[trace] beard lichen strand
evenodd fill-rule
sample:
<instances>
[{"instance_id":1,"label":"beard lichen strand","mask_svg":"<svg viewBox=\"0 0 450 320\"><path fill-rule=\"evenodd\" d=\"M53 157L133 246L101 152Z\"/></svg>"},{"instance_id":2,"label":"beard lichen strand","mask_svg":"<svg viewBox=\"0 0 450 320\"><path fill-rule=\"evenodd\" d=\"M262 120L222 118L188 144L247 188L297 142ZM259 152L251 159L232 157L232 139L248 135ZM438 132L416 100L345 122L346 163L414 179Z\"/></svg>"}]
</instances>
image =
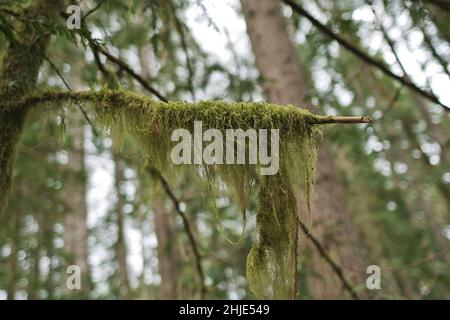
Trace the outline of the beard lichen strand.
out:
<instances>
[{"instance_id":1,"label":"beard lichen strand","mask_svg":"<svg viewBox=\"0 0 450 320\"><path fill-rule=\"evenodd\" d=\"M59 16L59 12L63 10L65 1L57 0L33 0L18 14L22 14L22 20L17 19L13 24L15 30L11 30L14 34L14 41L10 41L1 59L0 68L0 101L9 102L29 93L36 84L38 73L45 56L45 52L51 36L39 34L33 25L21 22L35 20L40 17L48 20L52 20ZM16 109L14 104L8 103L0 105L0 205L0 215L6 205L6 201L11 188L11 178L13 174L13 164L16 154L17 146L21 136L27 114L27 110Z\"/></svg>"},{"instance_id":2,"label":"beard lichen strand","mask_svg":"<svg viewBox=\"0 0 450 320\"><path fill-rule=\"evenodd\" d=\"M247 258L247 277L250 290L257 298L266 299L295 299L296 295L297 246L298 230L298 218L296 200L289 178L284 173L283 167L278 175L261 177L259 191L259 204L256 218L259 238L259 242L254 244Z\"/></svg>"},{"instance_id":3,"label":"beard lichen strand","mask_svg":"<svg viewBox=\"0 0 450 320\"><path fill-rule=\"evenodd\" d=\"M81 93L44 93L30 96L22 101L22 107L29 108L40 103L49 102L53 106L56 102L60 108L62 101L75 100L92 103L85 103L96 124L116 137L123 137L126 131L136 140L148 162L159 170L170 181L176 181L176 176L187 172L219 188L218 183L224 182L230 190L241 209L247 207L250 188L255 180L259 186L259 208L257 214L257 223L259 240L253 247L247 259L247 272L250 289L257 298L295 298L297 222L298 215L296 202L303 201L309 202L309 197L313 188L316 156L317 119L321 117L293 106L282 106L260 102L249 103L239 102L205 101L196 103L180 102L161 103L128 91L101 90ZM170 156L172 147L171 134L174 129L183 128L192 131L195 120L201 120L204 128L215 128L223 132L229 128L280 129L280 169L275 176L260 176L255 165L216 165L173 165ZM198 177L198 168L203 167L207 173Z\"/></svg>"}]
</instances>

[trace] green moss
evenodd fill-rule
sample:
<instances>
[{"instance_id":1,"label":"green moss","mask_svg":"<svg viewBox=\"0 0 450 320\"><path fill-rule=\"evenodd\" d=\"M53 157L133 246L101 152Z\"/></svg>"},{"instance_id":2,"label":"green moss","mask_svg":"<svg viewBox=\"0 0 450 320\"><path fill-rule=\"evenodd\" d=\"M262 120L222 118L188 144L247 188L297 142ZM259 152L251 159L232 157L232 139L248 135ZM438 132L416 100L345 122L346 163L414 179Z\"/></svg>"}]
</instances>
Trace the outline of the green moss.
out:
<instances>
[{"instance_id":1,"label":"green moss","mask_svg":"<svg viewBox=\"0 0 450 320\"><path fill-rule=\"evenodd\" d=\"M95 92L73 93L44 93L28 96L14 104L20 108L30 108L34 105L50 101L54 105L67 99L90 102L90 112L96 124L101 126L119 140L127 132L135 138L148 162L159 170L169 180L175 181L177 177L188 172L192 175L206 180L213 185L225 182L234 195L242 211L247 207L252 184L259 186L259 208L257 219L259 239L250 252L247 263L247 273L250 289L257 298L294 298L296 278L297 225L298 221L297 202L305 201L309 205L309 196L313 187L316 156L316 124L321 117L293 106L283 106L259 102L254 103L210 101L196 103L178 102L160 102L126 91L101 90ZM272 176L259 176L258 165L174 165L169 155L175 143L170 140L173 129L184 128L193 132L194 122L202 120L203 129L216 128L223 132L227 129L280 129L280 168L277 174Z\"/></svg>"},{"instance_id":2,"label":"green moss","mask_svg":"<svg viewBox=\"0 0 450 320\"><path fill-rule=\"evenodd\" d=\"M258 298L273 299L282 299L295 298L296 288L297 248L297 239L298 221L296 201L292 187L284 171L277 175L262 177L259 192L259 209L257 215L257 222L259 238L259 242L252 247L247 259L247 276L251 292Z\"/></svg>"}]
</instances>

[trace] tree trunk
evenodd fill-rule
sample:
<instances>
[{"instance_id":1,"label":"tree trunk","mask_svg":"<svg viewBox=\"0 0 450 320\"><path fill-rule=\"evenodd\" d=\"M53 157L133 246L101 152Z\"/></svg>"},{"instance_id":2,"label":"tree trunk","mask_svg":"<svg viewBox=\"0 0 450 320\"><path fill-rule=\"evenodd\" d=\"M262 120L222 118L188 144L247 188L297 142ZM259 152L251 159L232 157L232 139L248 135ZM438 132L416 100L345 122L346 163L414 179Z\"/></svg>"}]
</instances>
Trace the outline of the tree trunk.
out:
<instances>
[{"instance_id":1,"label":"tree trunk","mask_svg":"<svg viewBox=\"0 0 450 320\"><path fill-rule=\"evenodd\" d=\"M84 118L80 112L75 112L68 115L68 136L70 140L69 152L68 153L69 161L67 165L67 178L65 183L67 212L64 218L64 248L67 255L66 268L70 265L76 265L80 267L81 273L81 291L66 291L69 296L84 296L88 294L90 290L90 270L88 262L88 234L87 219L86 190L86 172L84 160Z\"/></svg>"},{"instance_id":2,"label":"tree trunk","mask_svg":"<svg viewBox=\"0 0 450 320\"><path fill-rule=\"evenodd\" d=\"M180 267L176 243L177 243L177 235L174 231L174 220L169 218L165 205L165 195L162 193L157 193L153 200L154 222L158 246L157 248L159 271L161 277L160 294L160 299L175 299L179 298L177 287L178 283ZM141 69L141 74L144 79L148 79L152 76L150 70L151 62L149 58L151 50L149 44L144 44L139 51L139 57ZM142 25L145 21L145 16L141 14L137 16L137 23Z\"/></svg>"},{"instance_id":3,"label":"tree trunk","mask_svg":"<svg viewBox=\"0 0 450 320\"><path fill-rule=\"evenodd\" d=\"M309 89L306 74L287 31L286 22L281 13L280 0L241 0L243 12L246 20L248 32L256 59L256 65L260 73L264 95L268 101L281 104L291 104L306 107L309 99L308 93ZM329 148L325 143L318 151L318 171L312 210L313 218L315 225L313 232L326 246L330 253L340 264L351 265L362 265L359 253L357 249L357 234L352 221L352 217L346 205L344 190L337 177ZM329 266L324 261L309 243L308 248L311 252L310 260L306 261L307 268L318 273L320 277L308 276L307 281L310 295L315 298L341 298L346 296L340 281ZM352 279L360 281L365 271L361 271L361 275Z\"/></svg>"},{"instance_id":4,"label":"tree trunk","mask_svg":"<svg viewBox=\"0 0 450 320\"><path fill-rule=\"evenodd\" d=\"M166 210L164 198L162 195L155 198L153 205L155 226L158 245L157 249L158 255L159 272L161 277L160 292L160 299L178 299L177 291L177 287L179 271L179 265L177 255L174 233L171 227L171 221Z\"/></svg>"},{"instance_id":5,"label":"tree trunk","mask_svg":"<svg viewBox=\"0 0 450 320\"><path fill-rule=\"evenodd\" d=\"M113 155L115 167L114 172L115 183L116 199L116 207L115 207L117 231L117 240L115 246L115 252L118 265L118 285L120 297L130 299L130 288L128 272L127 261L126 262L127 254L124 226L124 213L125 197L122 191L122 184L124 181L124 161L116 154Z\"/></svg>"}]
</instances>

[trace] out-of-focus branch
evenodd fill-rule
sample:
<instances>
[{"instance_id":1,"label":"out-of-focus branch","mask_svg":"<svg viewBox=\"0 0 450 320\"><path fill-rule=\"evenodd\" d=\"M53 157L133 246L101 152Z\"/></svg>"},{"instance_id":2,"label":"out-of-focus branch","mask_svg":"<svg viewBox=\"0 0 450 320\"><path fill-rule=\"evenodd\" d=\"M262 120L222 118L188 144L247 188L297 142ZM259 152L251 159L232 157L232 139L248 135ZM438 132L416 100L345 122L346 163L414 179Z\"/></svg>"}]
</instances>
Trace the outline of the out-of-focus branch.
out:
<instances>
[{"instance_id":1,"label":"out-of-focus branch","mask_svg":"<svg viewBox=\"0 0 450 320\"><path fill-rule=\"evenodd\" d=\"M291 0L280 0L284 3L291 7L293 11L306 18L317 28L324 34L337 42L346 49L368 64L374 66L388 76L400 82L400 83L434 103L438 104L443 107L446 112L450 112L450 107L445 105L431 92L426 91L420 88L408 79L408 78L400 76L394 73L382 62L371 57L356 46L350 43L350 42L334 32L330 28L319 21L303 8L295 2Z\"/></svg>"},{"instance_id":2,"label":"out-of-focus branch","mask_svg":"<svg viewBox=\"0 0 450 320\"><path fill-rule=\"evenodd\" d=\"M100 0L95 7L94 7L85 14L81 19L83 21L90 15L94 13L96 11L103 5L106 0Z\"/></svg>"},{"instance_id":3,"label":"out-of-focus branch","mask_svg":"<svg viewBox=\"0 0 450 320\"><path fill-rule=\"evenodd\" d=\"M69 84L55 64L37 42L36 45L38 49L42 54L44 58L49 64L49 65L54 71L56 73L63 83L67 90L72 91L72 90ZM87 123L91 126L92 132L96 137L98 136L98 132L94 124L90 118L80 102L76 101L76 103L83 116ZM64 123L64 119L62 119L63 125Z\"/></svg>"},{"instance_id":4,"label":"out-of-focus branch","mask_svg":"<svg viewBox=\"0 0 450 320\"><path fill-rule=\"evenodd\" d=\"M450 12L450 3L446 0L421 0L425 3L427 3L434 6L439 9Z\"/></svg>"},{"instance_id":5,"label":"out-of-focus branch","mask_svg":"<svg viewBox=\"0 0 450 320\"><path fill-rule=\"evenodd\" d=\"M343 286L349 293L354 300L359 300L359 297L353 287L346 278L341 267L334 261L326 251L320 242L311 232L302 221L299 220L299 224L302 230L305 234L311 241L314 245L324 260L329 264L332 269L336 274L341 281Z\"/></svg>"},{"instance_id":6,"label":"out-of-focus branch","mask_svg":"<svg viewBox=\"0 0 450 320\"><path fill-rule=\"evenodd\" d=\"M175 195L167 181L156 168L152 167L147 167L148 172L159 180L164 190L174 205L175 209L182 219L185 230L186 230L193 253L196 267L197 274L199 278L200 290L200 300L205 298L206 289L204 281L204 273L201 262L201 256L199 252L195 238L188 219L185 214L181 208L180 202Z\"/></svg>"},{"instance_id":7,"label":"out-of-focus branch","mask_svg":"<svg viewBox=\"0 0 450 320\"><path fill-rule=\"evenodd\" d=\"M171 0L168 1L168 2L174 21L175 27L180 38L181 45L184 52L186 61L186 65L188 72L188 87L192 97L195 102L196 99L195 90L193 82L194 72L188 50L188 47L186 41L186 36L184 31L184 27L177 15L176 9Z\"/></svg>"}]
</instances>

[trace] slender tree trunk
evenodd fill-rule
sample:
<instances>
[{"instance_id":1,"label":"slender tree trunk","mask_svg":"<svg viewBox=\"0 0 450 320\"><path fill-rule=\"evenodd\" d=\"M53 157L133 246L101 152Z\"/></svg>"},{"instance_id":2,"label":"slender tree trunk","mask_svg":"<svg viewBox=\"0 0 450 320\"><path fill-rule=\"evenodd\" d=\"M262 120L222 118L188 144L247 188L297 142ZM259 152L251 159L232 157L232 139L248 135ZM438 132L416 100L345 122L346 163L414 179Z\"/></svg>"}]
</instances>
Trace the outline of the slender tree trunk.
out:
<instances>
[{"instance_id":1,"label":"slender tree trunk","mask_svg":"<svg viewBox=\"0 0 450 320\"><path fill-rule=\"evenodd\" d=\"M68 153L69 161L67 165L67 178L65 183L67 212L64 218L64 248L67 255L66 268L70 265L76 265L80 267L82 279L81 284L81 291L67 291L68 296L81 296L85 297L90 292L90 270L88 262L88 235L87 218L86 189L86 172L84 160L84 118L80 112L76 112L68 115L68 136L70 140L69 152Z\"/></svg>"},{"instance_id":2,"label":"slender tree trunk","mask_svg":"<svg viewBox=\"0 0 450 320\"><path fill-rule=\"evenodd\" d=\"M173 231L171 227L171 221L169 218L169 214L165 207L164 196L158 196L153 203L155 227L158 244L157 253L158 251L158 256L159 272L161 277L160 292L160 299L175 299L179 298L177 294L177 287L179 271L179 266L176 249L176 244Z\"/></svg>"},{"instance_id":3,"label":"slender tree trunk","mask_svg":"<svg viewBox=\"0 0 450 320\"><path fill-rule=\"evenodd\" d=\"M264 94L268 101L283 104L292 104L307 107L309 99L308 93L309 89L306 74L287 31L286 22L281 13L280 0L241 0L243 10L258 69L261 77ZM332 157L328 145L324 144L319 150L318 157L318 171L312 210L314 224L313 233L325 244L330 253L339 263L347 265L362 265L360 255L358 251L358 239L350 212L346 206L345 193L336 175ZM309 293L315 298L341 298L346 296L339 279L322 259L318 253L308 244L312 254L306 263L308 269L316 271L321 277L308 276L307 280ZM363 275L352 278L359 281Z\"/></svg>"},{"instance_id":4,"label":"slender tree trunk","mask_svg":"<svg viewBox=\"0 0 450 320\"><path fill-rule=\"evenodd\" d=\"M9 43L1 63L0 70L0 99L7 101L24 95L30 92L35 86L40 68L44 60L45 55L45 51L49 43L50 36L46 35L41 35L29 26L22 26L15 35L17 41L13 43ZM6 206L7 198L11 188L12 180L13 163L16 157L17 145L20 139L27 113L25 109L17 110L12 107L0 109L0 156L0 214ZM57 0L34 0L27 8L25 12L25 20L31 20L41 15L50 22L58 17L60 11L63 11L65 1Z\"/></svg>"},{"instance_id":5,"label":"slender tree trunk","mask_svg":"<svg viewBox=\"0 0 450 320\"><path fill-rule=\"evenodd\" d=\"M118 265L118 284L120 297L130 299L130 288L127 261L127 250L125 238L124 213L125 197L122 188L122 184L124 181L124 163L120 156L116 154L113 155L115 166L114 172L116 197L116 206L115 211L116 215L117 235L117 240L115 246L115 252Z\"/></svg>"}]
</instances>

